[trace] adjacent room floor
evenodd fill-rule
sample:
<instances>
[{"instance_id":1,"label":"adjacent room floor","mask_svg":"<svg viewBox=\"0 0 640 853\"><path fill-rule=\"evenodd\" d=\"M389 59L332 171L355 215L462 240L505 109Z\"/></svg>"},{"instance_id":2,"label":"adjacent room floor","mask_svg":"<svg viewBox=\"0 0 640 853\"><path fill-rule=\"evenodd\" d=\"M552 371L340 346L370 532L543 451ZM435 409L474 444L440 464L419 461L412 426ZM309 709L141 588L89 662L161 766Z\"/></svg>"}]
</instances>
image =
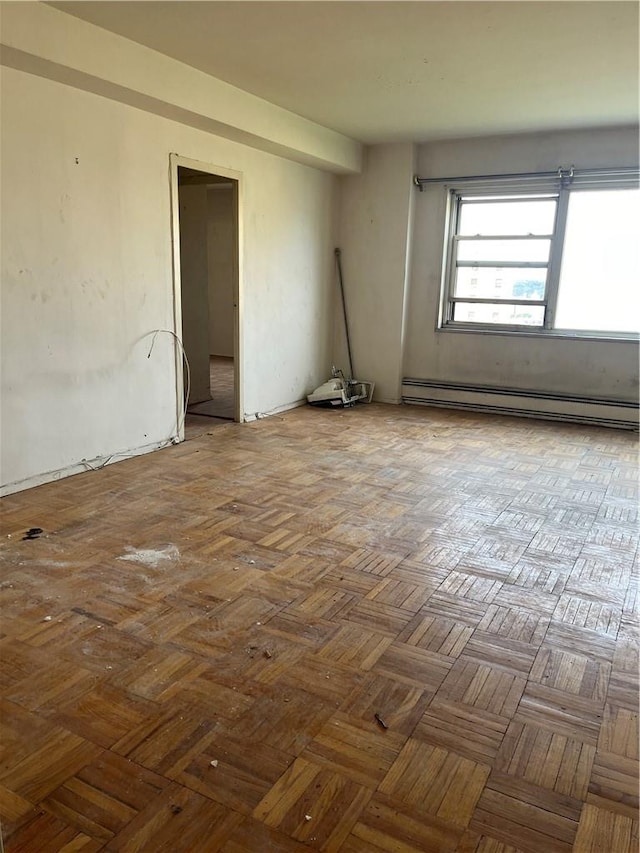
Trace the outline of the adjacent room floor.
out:
<instances>
[{"instance_id":1,"label":"adjacent room floor","mask_svg":"<svg viewBox=\"0 0 640 853\"><path fill-rule=\"evenodd\" d=\"M637 435L623 431L414 408L371 405L340 412L302 408L277 417L203 432L183 444L9 497L3 501L0 661L2 708L0 806L6 851L303 851L487 853L624 853L638 848ZM22 540L32 526L44 529L38 539Z\"/></svg>"},{"instance_id":2,"label":"adjacent room floor","mask_svg":"<svg viewBox=\"0 0 640 853\"><path fill-rule=\"evenodd\" d=\"M211 399L203 402L190 405L187 411L192 415L212 418L234 420L234 362L232 358L214 356L210 356L209 362L210 376L210 387Z\"/></svg>"},{"instance_id":3,"label":"adjacent room floor","mask_svg":"<svg viewBox=\"0 0 640 853\"><path fill-rule=\"evenodd\" d=\"M210 356L210 386L211 400L189 406L185 418L185 439L190 440L216 427L224 425L234 420L235 400L234 363L233 358Z\"/></svg>"}]
</instances>

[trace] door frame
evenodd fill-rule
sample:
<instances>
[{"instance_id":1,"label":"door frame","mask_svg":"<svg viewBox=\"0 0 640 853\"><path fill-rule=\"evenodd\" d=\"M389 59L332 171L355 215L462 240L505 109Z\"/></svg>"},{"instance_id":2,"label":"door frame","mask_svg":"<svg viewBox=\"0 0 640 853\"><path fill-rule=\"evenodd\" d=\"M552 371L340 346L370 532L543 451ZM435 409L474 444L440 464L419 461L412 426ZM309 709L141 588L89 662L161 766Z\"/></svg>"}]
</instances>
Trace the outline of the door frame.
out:
<instances>
[{"instance_id":1,"label":"door frame","mask_svg":"<svg viewBox=\"0 0 640 853\"><path fill-rule=\"evenodd\" d=\"M234 236L234 278L233 289L234 311L233 329L234 347L234 422L242 422L243 405L242 368L243 344L242 328L243 256L242 200L243 186L243 174L234 170L178 155L177 153L169 153L170 167L169 172L170 186L171 229L174 315L174 332L182 344L182 296L179 213L178 172L179 166L230 179L235 182L233 213L235 221ZM184 421L182 415L184 396L184 386L182 356L180 348L176 346L176 407L180 441L184 440Z\"/></svg>"}]
</instances>

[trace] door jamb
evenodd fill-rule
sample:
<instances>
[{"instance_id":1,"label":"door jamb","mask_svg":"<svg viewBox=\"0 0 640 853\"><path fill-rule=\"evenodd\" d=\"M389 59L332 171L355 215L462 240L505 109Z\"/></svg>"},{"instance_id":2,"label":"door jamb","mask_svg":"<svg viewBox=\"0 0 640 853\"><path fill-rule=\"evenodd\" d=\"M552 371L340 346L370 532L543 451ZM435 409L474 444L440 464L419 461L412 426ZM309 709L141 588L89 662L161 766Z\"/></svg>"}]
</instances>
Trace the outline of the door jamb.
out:
<instances>
[{"instance_id":1,"label":"door jamb","mask_svg":"<svg viewBox=\"0 0 640 853\"><path fill-rule=\"evenodd\" d=\"M182 342L182 304L179 219L178 166L228 178L235 182L234 202L233 209L235 221L234 278L234 421L242 422L243 405L242 368L243 342L242 334L243 246L242 212L243 173L182 156L170 152L170 191L174 326L175 333ZM179 441L184 440L184 422L180 425L184 395L184 385L182 365L182 355L180 348L176 346L176 392L177 422L180 426Z\"/></svg>"}]
</instances>

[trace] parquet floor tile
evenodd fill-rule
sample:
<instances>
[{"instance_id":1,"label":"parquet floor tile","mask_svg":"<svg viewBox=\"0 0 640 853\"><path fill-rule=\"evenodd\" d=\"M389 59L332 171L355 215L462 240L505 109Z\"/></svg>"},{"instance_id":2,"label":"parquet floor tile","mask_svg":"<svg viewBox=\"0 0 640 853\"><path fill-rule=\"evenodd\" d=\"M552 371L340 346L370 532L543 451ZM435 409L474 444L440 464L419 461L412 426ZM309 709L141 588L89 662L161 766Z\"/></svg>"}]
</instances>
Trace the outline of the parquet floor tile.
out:
<instances>
[{"instance_id":1,"label":"parquet floor tile","mask_svg":"<svg viewBox=\"0 0 640 853\"><path fill-rule=\"evenodd\" d=\"M287 607L287 611L303 620L307 614L330 620L340 619L346 616L359 600L357 596L323 584L307 594L303 594L302 598Z\"/></svg>"},{"instance_id":2,"label":"parquet floor tile","mask_svg":"<svg viewBox=\"0 0 640 853\"><path fill-rule=\"evenodd\" d=\"M311 701L321 701L334 702L337 708L343 700L364 679L364 674L345 665L327 661L313 654L306 654L286 670L278 680L277 685L283 689L294 688L305 690L309 695Z\"/></svg>"},{"instance_id":3,"label":"parquet floor tile","mask_svg":"<svg viewBox=\"0 0 640 853\"><path fill-rule=\"evenodd\" d=\"M253 850L269 851L269 853L300 853L313 849L289 836L270 828L258 820L247 817L231 835L226 843L220 849L221 853L243 853Z\"/></svg>"},{"instance_id":4,"label":"parquet floor tile","mask_svg":"<svg viewBox=\"0 0 640 853\"><path fill-rule=\"evenodd\" d=\"M557 558L552 555L540 554L528 550L503 579L505 584L509 584L528 589L535 589L555 595L561 593L566 585L568 574L567 561L572 566L575 560L571 557L566 561L562 558Z\"/></svg>"},{"instance_id":5,"label":"parquet floor tile","mask_svg":"<svg viewBox=\"0 0 640 853\"><path fill-rule=\"evenodd\" d=\"M633 759L640 760L639 747L638 710L633 712L626 709L606 704L597 748L603 751Z\"/></svg>"},{"instance_id":6,"label":"parquet floor tile","mask_svg":"<svg viewBox=\"0 0 640 853\"><path fill-rule=\"evenodd\" d=\"M358 549L352 554L340 563L340 567L350 568L362 572L378 576L385 577L390 574L393 570L402 560L398 557L372 552L365 549Z\"/></svg>"},{"instance_id":7,"label":"parquet floor tile","mask_svg":"<svg viewBox=\"0 0 640 853\"><path fill-rule=\"evenodd\" d=\"M86 835L97 840L109 841L129 823L147 804L155 799L170 783L163 777L149 771L111 752L104 752L100 757L66 781L43 801L42 805L47 812L70 824Z\"/></svg>"},{"instance_id":8,"label":"parquet floor tile","mask_svg":"<svg viewBox=\"0 0 640 853\"><path fill-rule=\"evenodd\" d=\"M499 592L502 587L501 581L453 570L438 589L440 595L466 599L486 603L491 603Z\"/></svg>"},{"instance_id":9,"label":"parquet floor tile","mask_svg":"<svg viewBox=\"0 0 640 853\"><path fill-rule=\"evenodd\" d=\"M0 784L0 814L5 825L16 825L27 815L33 810L33 806L29 801L10 790L4 786Z\"/></svg>"},{"instance_id":10,"label":"parquet floor tile","mask_svg":"<svg viewBox=\"0 0 640 853\"><path fill-rule=\"evenodd\" d=\"M55 722L73 732L101 746L108 748L155 712L154 704L133 693L120 689L112 684L104 683L78 697L68 699L61 705L57 706L51 716Z\"/></svg>"},{"instance_id":11,"label":"parquet floor tile","mask_svg":"<svg viewBox=\"0 0 640 853\"><path fill-rule=\"evenodd\" d=\"M559 734L551 729L514 721L509 725L494 765L496 770L504 774L516 776L534 784L585 801L592 772L596 749L593 746Z\"/></svg>"},{"instance_id":12,"label":"parquet floor tile","mask_svg":"<svg viewBox=\"0 0 640 853\"><path fill-rule=\"evenodd\" d=\"M552 615L552 620L588 629L617 638L621 616L621 607L588 598L588 589L583 581L580 585L582 595L574 594L568 585L568 592L560 595L557 607Z\"/></svg>"},{"instance_id":13,"label":"parquet floor tile","mask_svg":"<svg viewBox=\"0 0 640 853\"><path fill-rule=\"evenodd\" d=\"M586 743L596 744L602 721L603 712L599 704L561 691L551 690L543 686L529 682L526 687L519 704L515 718L544 726L552 726L560 733L570 738L575 737Z\"/></svg>"},{"instance_id":14,"label":"parquet floor tile","mask_svg":"<svg viewBox=\"0 0 640 853\"><path fill-rule=\"evenodd\" d=\"M532 666L529 678L530 682L539 684L559 694L581 697L593 703L594 707L604 707L611 668L610 664L565 650L543 645Z\"/></svg>"},{"instance_id":15,"label":"parquet floor tile","mask_svg":"<svg viewBox=\"0 0 640 853\"><path fill-rule=\"evenodd\" d=\"M461 836L461 830L459 826L444 821L433 815L427 814L417 815L413 809L404 807L396 802L390 801L381 794L376 794L372 798L342 849L346 853L395 853L400 850L404 853L423 853L428 850L437 853L453 853Z\"/></svg>"},{"instance_id":16,"label":"parquet floor tile","mask_svg":"<svg viewBox=\"0 0 640 853\"><path fill-rule=\"evenodd\" d=\"M445 700L454 701L510 719L516 711L526 684L525 678L512 671L485 664L475 659L462 655L453 665L438 691L438 697Z\"/></svg>"},{"instance_id":17,"label":"parquet floor tile","mask_svg":"<svg viewBox=\"0 0 640 853\"><path fill-rule=\"evenodd\" d=\"M455 853L523 853L520 849L493 838L468 831L463 837L456 849Z\"/></svg>"},{"instance_id":18,"label":"parquet floor tile","mask_svg":"<svg viewBox=\"0 0 640 853\"><path fill-rule=\"evenodd\" d=\"M302 757L333 770L367 788L375 790L378 786L404 744L407 736L395 729L383 730L379 727L372 728L371 719L353 718L342 712L335 713L303 752Z\"/></svg>"},{"instance_id":19,"label":"parquet floor tile","mask_svg":"<svg viewBox=\"0 0 640 853\"><path fill-rule=\"evenodd\" d=\"M432 595L424 606L421 612L453 620L458 623L469 625L474 628L482 621L486 614L488 605L466 598L460 598L455 595L449 595L438 590Z\"/></svg>"},{"instance_id":20,"label":"parquet floor tile","mask_svg":"<svg viewBox=\"0 0 640 853\"><path fill-rule=\"evenodd\" d=\"M392 642L391 637L354 625L349 624L341 626L317 653L318 657L330 660L365 671L371 669Z\"/></svg>"},{"instance_id":21,"label":"parquet floor tile","mask_svg":"<svg viewBox=\"0 0 640 853\"><path fill-rule=\"evenodd\" d=\"M543 850L558 853L571 850L576 835L582 802L577 799L551 792L519 778L498 773L493 771L479 800L470 825L471 829L490 836L507 844L531 853Z\"/></svg>"},{"instance_id":22,"label":"parquet floor tile","mask_svg":"<svg viewBox=\"0 0 640 853\"><path fill-rule=\"evenodd\" d=\"M549 592L533 587L519 586L505 582L495 597L493 603L502 606L519 608L550 617L557 606L558 596L555 592Z\"/></svg>"},{"instance_id":23,"label":"parquet floor tile","mask_svg":"<svg viewBox=\"0 0 640 853\"><path fill-rule=\"evenodd\" d=\"M422 689L422 685L416 686L372 672L343 704L340 709L347 715L370 723L377 713L389 728L408 737L412 733L433 695L430 691Z\"/></svg>"},{"instance_id":24,"label":"parquet floor tile","mask_svg":"<svg viewBox=\"0 0 640 853\"><path fill-rule=\"evenodd\" d=\"M636 850L638 846L638 821L585 803L582 813L573 853L599 853L606 850L617 851Z\"/></svg>"},{"instance_id":25,"label":"parquet floor tile","mask_svg":"<svg viewBox=\"0 0 640 853\"><path fill-rule=\"evenodd\" d=\"M103 840L95 839L75 830L71 825L53 815L43 811L34 812L33 820L18 828L12 834L4 848L8 853L29 853L36 850L40 853L61 853L61 851L78 851L78 853L94 853L105 848Z\"/></svg>"},{"instance_id":26,"label":"parquet floor tile","mask_svg":"<svg viewBox=\"0 0 640 853\"><path fill-rule=\"evenodd\" d=\"M562 622L550 621L545 637L545 644L553 648L570 648L580 656L611 664L615 654L618 640L608 635L592 630L574 626ZM609 681L609 689L611 684L611 675Z\"/></svg>"},{"instance_id":27,"label":"parquet floor tile","mask_svg":"<svg viewBox=\"0 0 640 853\"><path fill-rule=\"evenodd\" d=\"M412 617L413 613L402 608L366 599L362 599L356 603L346 612L345 617L348 621L353 622L371 630L381 632L390 637L397 637Z\"/></svg>"},{"instance_id":28,"label":"parquet floor tile","mask_svg":"<svg viewBox=\"0 0 640 853\"><path fill-rule=\"evenodd\" d=\"M15 763L10 760L9 767L0 773L0 783L18 795L34 803L38 803L60 784L64 780L101 754L101 747L57 726L39 747L33 750L21 760Z\"/></svg>"},{"instance_id":29,"label":"parquet floor tile","mask_svg":"<svg viewBox=\"0 0 640 853\"><path fill-rule=\"evenodd\" d=\"M299 645L310 652L322 647L323 643L336 633L337 626L329 620L320 619L309 615L302 621L294 615L284 612L280 612L268 620L268 631L270 635L281 636Z\"/></svg>"},{"instance_id":30,"label":"parquet floor tile","mask_svg":"<svg viewBox=\"0 0 640 853\"><path fill-rule=\"evenodd\" d=\"M608 698L611 703L624 707L631 710L637 710L638 706L637 698L638 694L639 681L638 672L618 671L614 669L610 677L609 682Z\"/></svg>"},{"instance_id":31,"label":"parquet floor tile","mask_svg":"<svg viewBox=\"0 0 640 853\"><path fill-rule=\"evenodd\" d=\"M588 801L628 816L635 820L638 810L638 787L639 765L638 760L617 755L599 750L596 754L589 789Z\"/></svg>"},{"instance_id":32,"label":"parquet floor tile","mask_svg":"<svg viewBox=\"0 0 640 853\"><path fill-rule=\"evenodd\" d=\"M418 614L398 636L398 640L410 646L414 646L442 654L449 657L457 658L462 652L475 630L470 626L461 625L452 619L445 619L434 616Z\"/></svg>"},{"instance_id":33,"label":"parquet floor tile","mask_svg":"<svg viewBox=\"0 0 640 853\"><path fill-rule=\"evenodd\" d=\"M544 639L548 626L548 621L536 614L525 611L519 608L510 608L497 605L490 605L487 609L485 615L478 625L476 633L480 632L484 635L493 635L531 645L538 648Z\"/></svg>"},{"instance_id":34,"label":"parquet floor tile","mask_svg":"<svg viewBox=\"0 0 640 853\"><path fill-rule=\"evenodd\" d=\"M190 426L185 443L7 497L0 513L0 813L5 853L157 853L303 853L638 853L640 626L637 439L631 432L422 408L373 405L337 411L302 408L246 425ZM21 539L32 525L44 528L37 540Z\"/></svg>"},{"instance_id":35,"label":"parquet floor tile","mask_svg":"<svg viewBox=\"0 0 640 853\"><path fill-rule=\"evenodd\" d=\"M240 814L232 811L195 792L173 783L137 814L103 849L112 853L154 853L162 848L180 853L199 849L218 851L243 819Z\"/></svg>"},{"instance_id":36,"label":"parquet floor tile","mask_svg":"<svg viewBox=\"0 0 640 853\"><path fill-rule=\"evenodd\" d=\"M215 735L216 725L212 719L203 719L195 709L190 712L181 710L174 713L149 718L143 723L133 728L113 745L113 751L141 765L147 769L163 775L170 779L187 766L194 756L206 748Z\"/></svg>"},{"instance_id":37,"label":"parquet floor tile","mask_svg":"<svg viewBox=\"0 0 640 853\"><path fill-rule=\"evenodd\" d=\"M472 658L481 663L490 660L494 666L513 670L525 675L529 673L538 650L536 645L496 634L476 630L465 646L464 652L467 659Z\"/></svg>"},{"instance_id":38,"label":"parquet floor tile","mask_svg":"<svg viewBox=\"0 0 640 853\"><path fill-rule=\"evenodd\" d=\"M492 765L509 724L506 718L494 713L436 697L421 719L414 731L414 737L455 752L481 764Z\"/></svg>"},{"instance_id":39,"label":"parquet floor tile","mask_svg":"<svg viewBox=\"0 0 640 853\"><path fill-rule=\"evenodd\" d=\"M230 723L219 721L218 729L222 737L227 730L248 746L255 743L264 744L291 755L299 755L309 742L313 739L336 710L336 702L315 697L310 701L308 692L288 687L284 689L277 685L268 690L254 702L250 709L237 720Z\"/></svg>"},{"instance_id":40,"label":"parquet floor tile","mask_svg":"<svg viewBox=\"0 0 640 853\"><path fill-rule=\"evenodd\" d=\"M409 806L418 813L426 812L454 825L466 827L469 823L490 771L490 767L411 737L379 786L380 792Z\"/></svg>"},{"instance_id":41,"label":"parquet floor tile","mask_svg":"<svg viewBox=\"0 0 640 853\"><path fill-rule=\"evenodd\" d=\"M3 692L3 696L6 696L8 691L25 679L32 679L36 671L44 672L50 665L49 656L46 650L35 648L19 639L6 635L0 642L0 688Z\"/></svg>"},{"instance_id":42,"label":"parquet floor tile","mask_svg":"<svg viewBox=\"0 0 640 853\"><path fill-rule=\"evenodd\" d=\"M249 814L261 799L273 786L293 760L293 756L264 742L253 742L249 751L245 740L233 738L224 733L210 739L191 755L189 763L173 773L173 777L182 784L240 813Z\"/></svg>"},{"instance_id":43,"label":"parquet floor tile","mask_svg":"<svg viewBox=\"0 0 640 853\"><path fill-rule=\"evenodd\" d=\"M279 780L254 809L253 816L269 827L276 829L316 850L339 851L363 809L372 796L373 791L300 757Z\"/></svg>"},{"instance_id":44,"label":"parquet floor tile","mask_svg":"<svg viewBox=\"0 0 640 853\"><path fill-rule=\"evenodd\" d=\"M433 694L438 689L452 666L454 659L447 656L410 646L406 644L395 642L390 645L378 660L373 669L378 673L384 674L398 681L408 682L412 686L417 686L425 688Z\"/></svg>"}]
</instances>

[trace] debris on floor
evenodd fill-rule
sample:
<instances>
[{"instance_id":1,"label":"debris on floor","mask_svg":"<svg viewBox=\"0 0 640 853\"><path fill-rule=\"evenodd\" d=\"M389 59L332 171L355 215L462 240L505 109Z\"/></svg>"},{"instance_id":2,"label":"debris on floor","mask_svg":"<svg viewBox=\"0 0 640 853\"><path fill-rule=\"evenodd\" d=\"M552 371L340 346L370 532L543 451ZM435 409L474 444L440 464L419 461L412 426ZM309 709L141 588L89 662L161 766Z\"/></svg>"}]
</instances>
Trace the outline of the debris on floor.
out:
<instances>
[{"instance_id":1,"label":"debris on floor","mask_svg":"<svg viewBox=\"0 0 640 853\"><path fill-rule=\"evenodd\" d=\"M127 553L118 557L117 560L136 562L154 568L158 568L160 564L169 561L180 561L180 553L177 547L173 543L162 548L156 549L137 549L129 545L125 549Z\"/></svg>"},{"instance_id":2,"label":"debris on floor","mask_svg":"<svg viewBox=\"0 0 640 853\"><path fill-rule=\"evenodd\" d=\"M25 534L22 538L23 541L37 539L43 533L43 529L39 527L33 527L28 529Z\"/></svg>"}]
</instances>

